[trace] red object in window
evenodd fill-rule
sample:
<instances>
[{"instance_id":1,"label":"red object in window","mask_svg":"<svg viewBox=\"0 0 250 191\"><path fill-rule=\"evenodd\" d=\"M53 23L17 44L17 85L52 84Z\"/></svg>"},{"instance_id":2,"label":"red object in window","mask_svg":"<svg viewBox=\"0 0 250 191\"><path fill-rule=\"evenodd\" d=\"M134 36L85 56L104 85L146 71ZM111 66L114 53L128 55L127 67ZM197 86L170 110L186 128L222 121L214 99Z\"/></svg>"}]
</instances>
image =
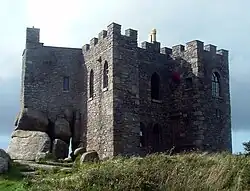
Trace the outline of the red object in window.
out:
<instances>
[{"instance_id":1,"label":"red object in window","mask_svg":"<svg viewBox=\"0 0 250 191\"><path fill-rule=\"evenodd\" d=\"M173 72L172 74L172 78L175 82L179 82L180 80L180 74L177 72Z\"/></svg>"}]
</instances>

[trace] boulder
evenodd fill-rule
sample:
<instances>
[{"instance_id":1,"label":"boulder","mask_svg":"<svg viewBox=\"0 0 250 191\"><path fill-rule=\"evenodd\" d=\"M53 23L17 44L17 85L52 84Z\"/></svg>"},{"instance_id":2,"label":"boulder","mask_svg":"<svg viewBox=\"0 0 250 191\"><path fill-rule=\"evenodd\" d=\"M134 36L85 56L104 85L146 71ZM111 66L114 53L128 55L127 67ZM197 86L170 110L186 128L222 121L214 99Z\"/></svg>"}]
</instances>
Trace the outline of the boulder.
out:
<instances>
[{"instance_id":1,"label":"boulder","mask_svg":"<svg viewBox=\"0 0 250 191\"><path fill-rule=\"evenodd\" d=\"M9 162L6 158L0 157L0 174L7 172L9 168Z\"/></svg>"},{"instance_id":2,"label":"boulder","mask_svg":"<svg viewBox=\"0 0 250 191\"><path fill-rule=\"evenodd\" d=\"M95 151L88 151L84 153L83 153L80 159L80 163L88 162L92 162L99 161L99 157L97 152Z\"/></svg>"},{"instance_id":3,"label":"boulder","mask_svg":"<svg viewBox=\"0 0 250 191\"><path fill-rule=\"evenodd\" d=\"M81 148L77 148L74 152L74 156L77 157L78 155L82 155L85 151L86 153L86 149L83 147L79 147Z\"/></svg>"},{"instance_id":4,"label":"boulder","mask_svg":"<svg viewBox=\"0 0 250 191\"><path fill-rule=\"evenodd\" d=\"M59 139L55 139L53 142L52 152L53 156L57 159L66 159L64 158L68 157L69 149L69 145L65 142Z\"/></svg>"},{"instance_id":5,"label":"boulder","mask_svg":"<svg viewBox=\"0 0 250 191\"><path fill-rule=\"evenodd\" d=\"M8 162L9 164L11 160L11 159L8 153L6 153L6 151L2 149L0 149L0 158L3 158L7 160Z\"/></svg>"},{"instance_id":6,"label":"boulder","mask_svg":"<svg viewBox=\"0 0 250 191\"><path fill-rule=\"evenodd\" d=\"M70 139L71 135L71 129L69 123L66 119L62 118L58 118L55 122L54 133L54 135L56 139L60 139L68 143Z\"/></svg>"},{"instance_id":7,"label":"boulder","mask_svg":"<svg viewBox=\"0 0 250 191\"><path fill-rule=\"evenodd\" d=\"M12 135L10 143L8 147L7 152L13 160L25 160L32 161L36 159L36 157L37 153L42 152L50 151L51 141L49 137L45 132L33 131L15 130Z\"/></svg>"},{"instance_id":8,"label":"boulder","mask_svg":"<svg viewBox=\"0 0 250 191\"><path fill-rule=\"evenodd\" d=\"M39 111L30 109L28 108L24 108L20 113L18 119L15 124L17 126L16 129L17 130L22 130L39 131L45 132L47 131L49 122L47 116L43 113Z\"/></svg>"},{"instance_id":9,"label":"boulder","mask_svg":"<svg viewBox=\"0 0 250 191\"><path fill-rule=\"evenodd\" d=\"M10 166L11 159L9 155L4 151L6 150L0 149L0 174L7 172Z\"/></svg>"}]
</instances>

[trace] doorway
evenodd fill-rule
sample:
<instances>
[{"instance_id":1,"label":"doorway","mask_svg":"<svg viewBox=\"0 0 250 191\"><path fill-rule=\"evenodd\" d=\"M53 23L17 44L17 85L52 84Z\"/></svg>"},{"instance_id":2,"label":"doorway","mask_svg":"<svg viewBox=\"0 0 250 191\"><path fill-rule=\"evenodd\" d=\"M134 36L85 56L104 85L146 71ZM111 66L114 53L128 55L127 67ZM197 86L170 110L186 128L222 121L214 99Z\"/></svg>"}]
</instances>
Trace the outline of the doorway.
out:
<instances>
[{"instance_id":1,"label":"doorway","mask_svg":"<svg viewBox=\"0 0 250 191\"><path fill-rule=\"evenodd\" d=\"M161 137L162 139L161 134L161 130L159 125L157 124L156 123L153 127L152 134L152 151L153 153L158 152L162 151L161 150Z\"/></svg>"}]
</instances>

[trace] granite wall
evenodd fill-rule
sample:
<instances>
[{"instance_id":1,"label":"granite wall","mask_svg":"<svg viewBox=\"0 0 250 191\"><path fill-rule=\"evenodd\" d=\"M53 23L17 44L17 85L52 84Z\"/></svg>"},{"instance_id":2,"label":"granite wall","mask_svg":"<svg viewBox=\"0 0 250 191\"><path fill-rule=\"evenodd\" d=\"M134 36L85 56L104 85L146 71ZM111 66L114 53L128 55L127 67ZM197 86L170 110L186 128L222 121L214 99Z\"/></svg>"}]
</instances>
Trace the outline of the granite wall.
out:
<instances>
[{"instance_id":1,"label":"granite wall","mask_svg":"<svg viewBox=\"0 0 250 191\"><path fill-rule=\"evenodd\" d=\"M224 50L217 51L215 45L204 45L202 41L195 40L183 45L176 45L171 48L161 47L160 42L144 42L138 47L136 30L130 29L125 30L125 34L121 34L121 25L112 22L107 28L99 33L97 38L92 38L89 44L84 45L81 49L44 46L39 39L40 29L27 28L26 48L23 54L23 65L21 98L22 106L38 110L46 113L52 123L67 110L74 110L74 119L73 126L77 142L82 144L88 150L97 150L101 158L117 155L144 155L148 153L170 150L174 147L178 151L195 148L217 151L226 150L231 151L231 117L228 62L228 51ZM212 97L212 82L211 78L213 71L219 76L220 88L220 96ZM152 97L152 75L158 76L159 94L158 98ZM65 76L69 82L69 89L63 90ZM108 78L106 87L104 87L104 72ZM93 74L93 84L89 83L91 70ZM91 86L93 86L93 95L90 95ZM103 70L106 62L108 71Z\"/></svg>"},{"instance_id":2,"label":"granite wall","mask_svg":"<svg viewBox=\"0 0 250 191\"><path fill-rule=\"evenodd\" d=\"M40 30L35 28L28 28L26 32L26 47L23 53L21 96L21 104L22 108L27 108L44 113L50 121L49 134L53 140L54 132L53 128L57 119L65 118L68 120L71 130L72 137L74 144L80 144L80 138L79 134L82 134L87 127L83 124L79 125L82 119L87 118L83 116L86 112L86 108L83 110L80 104L82 100L86 100L84 92L86 92L86 69L83 65L83 61L82 50L78 48L70 48L58 47L44 46L44 44L39 42L39 35ZM71 117L69 120L67 116ZM82 113L79 113L81 109Z\"/></svg>"},{"instance_id":3,"label":"granite wall","mask_svg":"<svg viewBox=\"0 0 250 191\"><path fill-rule=\"evenodd\" d=\"M107 30L103 30L98 34L98 38L92 38L89 44L84 45L82 49L84 57L84 60L87 71L87 112L87 131L86 138L87 150L96 150L101 158L109 157L114 155L113 136L113 125L114 121L113 102L114 97L113 96L113 40L112 33L113 29L111 24ZM108 77L108 83L107 87L103 87L103 79L104 67L105 61L108 65L108 69L107 73ZM93 96L90 96L90 74L93 70Z\"/></svg>"}]
</instances>

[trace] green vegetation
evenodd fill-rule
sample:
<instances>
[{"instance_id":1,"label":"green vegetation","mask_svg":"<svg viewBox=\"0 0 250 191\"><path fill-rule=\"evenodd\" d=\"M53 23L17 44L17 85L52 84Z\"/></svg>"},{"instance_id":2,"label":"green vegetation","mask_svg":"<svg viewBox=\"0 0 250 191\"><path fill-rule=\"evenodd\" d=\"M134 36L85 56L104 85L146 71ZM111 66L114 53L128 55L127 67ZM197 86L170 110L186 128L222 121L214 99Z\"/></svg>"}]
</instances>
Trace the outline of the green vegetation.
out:
<instances>
[{"instance_id":1,"label":"green vegetation","mask_svg":"<svg viewBox=\"0 0 250 191\"><path fill-rule=\"evenodd\" d=\"M158 190L184 191L187 190L193 191L208 190L230 190L234 191L245 190L250 190L250 158L244 155L234 156L226 153L210 155L194 153L192 154L183 154L170 156L162 154L148 156L144 158L125 158L119 157L115 159L97 163L90 163L83 165L75 164L71 172L55 170L49 172L39 171L39 175L32 178L21 179L17 172L20 167L16 166L9 173L0 179L0 190L14 190L18 187L21 190L57 191L88 190Z\"/></svg>"},{"instance_id":2,"label":"green vegetation","mask_svg":"<svg viewBox=\"0 0 250 191\"><path fill-rule=\"evenodd\" d=\"M22 166L21 166L15 163L13 163L8 173L5 174L0 176L0 190L3 191L25 191L27 190L25 187L26 182L23 177L20 171L23 170L21 169L26 167Z\"/></svg>"}]
</instances>

